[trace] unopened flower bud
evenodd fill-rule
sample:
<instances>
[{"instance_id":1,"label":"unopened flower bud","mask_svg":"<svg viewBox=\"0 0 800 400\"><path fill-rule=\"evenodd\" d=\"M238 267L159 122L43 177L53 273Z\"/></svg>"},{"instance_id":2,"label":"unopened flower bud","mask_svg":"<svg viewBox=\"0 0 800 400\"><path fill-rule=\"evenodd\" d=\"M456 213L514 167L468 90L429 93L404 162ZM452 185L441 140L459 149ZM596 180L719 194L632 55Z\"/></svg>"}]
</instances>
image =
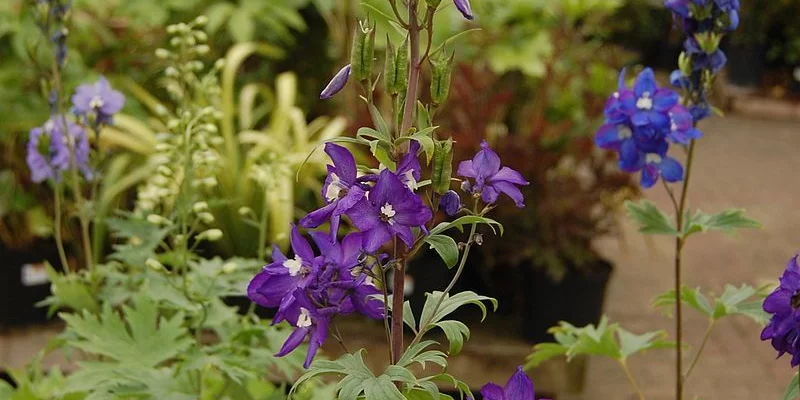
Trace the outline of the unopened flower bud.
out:
<instances>
[{"instance_id":1,"label":"unopened flower bud","mask_svg":"<svg viewBox=\"0 0 800 400\"><path fill-rule=\"evenodd\" d=\"M169 222L167 219L160 215L156 214L151 214L147 216L147 221L152 224L157 225L161 225L165 224Z\"/></svg>"},{"instance_id":2,"label":"unopened flower bud","mask_svg":"<svg viewBox=\"0 0 800 400\"><path fill-rule=\"evenodd\" d=\"M351 66L352 65L348 64L339 71L332 79L320 94L320 99L327 99L333 96L344 88L351 74Z\"/></svg>"},{"instance_id":3,"label":"unopened flower bud","mask_svg":"<svg viewBox=\"0 0 800 400\"><path fill-rule=\"evenodd\" d=\"M459 196L456 192L452 190L448 190L442 197L440 201L440 206L445 212L449 216L453 216L457 214L462 207L461 200Z\"/></svg>"},{"instance_id":4,"label":"unopened flower bud","mask_svg":"<svg viewBox=\"0 0 800 400\"><path fill-rule=\"evenodd\" d=\"M194 24L198 26L202 26L208 23L208 17L204 15L201 15L194 19Z\"/></svg>"},{"instance_id":5,"label":"unopened flower bud","mask_svg":"<svg viewBox=\"0 0 800 400\"><path fill-rule=\"evenodd\" d=\"M460 186L461 190L467 193L471 192L472 186L469 180L463 180Z\"/></svg>"},{"instance_id":6,"label":"unopened flower bud","mask_svg":"<svg viewBox=\"0 0 800 400\"><path fill-rule=\"evenodd\" d=\"M204 240L212 242L216 241L222 238L223 232L219 229L210 229L200 233L196 238L201 241Z\"/></svg>"},{"instance_id":7,"label":"unopened flower bud","mask_svg":"<svg viewBox=\"0 0 800 400\"><path fill-rule=\"evenodd\" d=\"M231 261L226 263L222 266L222 272L225 274L230 274L234 272L237 268L238 267L236 263Z\"/></svg>"},{"instance_id":8,"label":"unopened flower bud","mask_svg":"<svg viewBox=\"0 0 800 400\"><path fill-rule=\"evenodd\" d=\"M238 210L238 214L241 216L253 215L253 211L251 208L247 207L241 207Z\"/></svg>"},{"instance_id":9,"label":"unopened flower bud","mask_svg":"<svg viewBox=\"0 0 800 400\"><path fill-rule=\"evenodd\" d=\"M210 47L207 45L199 45L195 47L195 52L198 54L206 54L210 51Z\"/></svg>"},{"instance_id":10,"label":"unopened flower bud","mask_svg":"<svg viewBox=\"0 0 800 400\"><path fill-rule=\"evenodd\" d=\"M210 224L214 222L215 219L212 213L204 212L198 215L199 220L204 223L206 224Z\"/></svg>"},{"instance_id":11,"label":"unopened flower bud","mask_svg":"<svg viewBox=\"0 0 800 400\"><path fill-rule=\"evenodd\" d=\"M144 264L155 271L161 271L165 269L164 265L162 263L157 260L153 258L147 258Z\"/></svg>"},{"instance_id":12,"label":"unopened flower bud","mask_svg":"<svg viewBox=\"0 0 800 400\"><path fill-rule=\"evenodd\" d=\"M160 59L165 59L169 57L171 53L167 50L162 48L160 48L155 51L155 53L156 57Z\"/></svg>"},{"instance_id":13,"label":"unopened flower bud","mask_svg":"<svg viewBox=\"0 0 800 400\"><path fill-rule=\"evenodd\" d=\"M454 0L454 4L459 11L465 18L469 20L473 20L474 18L473 12L470 4L469 0Z\"/></svg>"},{"instance_id":14,"label":"unopened flower bud","mask_svg":"<svg viewBox=\"0 0 800 400\"><path fill-rule=\"evenodd\" d=\"M197 202L192 205L192 208L195 213L199 213L208 210L209 207L207 202L202 201L198 202Z\"/></svg>"}]
</instances>

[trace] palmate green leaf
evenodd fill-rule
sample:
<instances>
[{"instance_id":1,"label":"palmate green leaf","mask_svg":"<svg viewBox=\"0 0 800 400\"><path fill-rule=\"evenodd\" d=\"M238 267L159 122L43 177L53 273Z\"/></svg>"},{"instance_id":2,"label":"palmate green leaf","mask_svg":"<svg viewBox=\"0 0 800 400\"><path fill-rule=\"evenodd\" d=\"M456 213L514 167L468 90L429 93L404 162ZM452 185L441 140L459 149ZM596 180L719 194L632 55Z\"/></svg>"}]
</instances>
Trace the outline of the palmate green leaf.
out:
<instances>
[{"instance_id":1,"label":"palmate green leaf","mask_svg":"<svg viewBox=\"0 0 800 400\"><path fill-rule=\"evenodd\" d=\"M565 356L570 347L557 343L541 343L533 346L533 352L526 357L526 362L524 366L525 370L537 367L544 362L556 357Z\"/></svg>"},{"instance_id":2,"label":"palmate green leaf","mask_svg":"<svg viewBox=\"0 0 800 400\"><path fill-rule=\"evenodd\" d=\"M686 286L681 287L681 301L702 314L714 320L718 320L724 317L736 315L745 316L762 325L766 324L770 317L762 310L761 303L766 294L766 287L756 289L749 285L744 284L740 286L726 285L721 296L711 295L711 300L701 292L699 288L692 289ZM654 308L664 308L665 315L671 315L672 307L675 303L675 292L671 290L657 297L654 301Z\"/></svg>"},{"instance_id":3,"label":"palmate green leaf","mask_svg":"<svg viewBox=\"0 0 800 400\"><path fill-rule=\"evenodd\" d=\"M796 374L794 374L791 380L785 390L782 399L785 400L796 400L800 395L800 377Z\"/></svg>"},{"instance_id":4,"label":"palmate green leaf","mask_svg":"<svg viewBox=\"0 0 800 400\"><path fill-rule=\"evenodd\" d=\"M677 345L673 342L665 340L668 334L664 331L649 332L639 335L634 334L618 326L616 331L620 346L620 355L622 360L627 359L630 355L652 349L673 348Z\"/></svg>"},{"instance_id":5,"label":"palmate green leaf","mask_svg":"<svg viewBox=\"0 0 800 400\"><path fill-rule=\"evenodd\" d=\"M193 342L186 329L182 326L183 316L180 312L168 318L159 315L157 304L145 296L139 296L134 299L134 307L124 306L122 311L123 319L108 306L97 316L85 311L81 315L59 314L67 322L67 332L75 337L67 342L89 353L106 357L118 364L145 367L153 367L172 359L187 349Z\"/></svg>"},{"instance_id":6,"label":"palmate green leaf","mask_svg":"<svg viewBox=\"0 0 800 400\"><path fill-rule=\"evenodd\" d=\"M756 221L748 218L744 216L744 210L738 209L730 209L717 214L711 215L698 211L691 217L687 219L687 222L682 233L685 238L697 233L715 230L730 234L734 233L737 229L750 228L760 228L763 226Z\"/></svg>"},{"instance_id":7,"label":"palmate green leaf","mask_svg":"<svg viewBox=\"0 0 800 400\"><path fill-rule=\"evenodd\" d=\"M52 316L57 311L65 308L79 312L85 310L91 313L96 313L99 309L99 304L96 298L92 295L87 282L81 275L74 273L64 275L60 274L48 263L46 263L45 269L51 284L52 295L37 304L37 306L48 306L48 315Z\"/></svg>"},{"instance_id":8,"label":"palmate green leaf","mask_svg":"<svg viewBox=\"0 0 800 400\"><path fill-rule=\"evenodd\" d=\"M459 253L458 245L452 237L444 235L437 234L435 235L431 235L425 238L424 242L430 245L430 247L436 251L444 262L448 269L452 268L458 263Z\"/></svg>"},{"instance_id":9,"label":"palmate green leaf","mask_svg":"<svg viewBox=\"0 0 800 400\"><path fill-rule=\"evenodd\" d=\"M482 315L482 321L487 316L487 308L483 302L488 301L493 305L495 312L499 303L493 298L479 295L471 291L460 292L452 296L435 290L435 292L426 294L427 297L420 318L420 323L428 324L425 326L420 326L419 331L429 330L438 322L442 320L457 309L465 305L473 304L480 308ZM434 309L444 295L444 299L434 315Z\"/></svg>"},{"instance_id":10,"label":"palmate green leaf","mask_svg":"<svg viewBox=\"0 0 800 400\"><path fill-rule=\"evenodd\" d=\"M667 215L662 212L655 204L647 200L643 200L638 203L631 201L625 201L625 207L630 217L638 223L640 232L648 234L677 235L678 233Z\"/></svg>"},{"instance_id":11,"label":"palmate green leaf","mask_svg":"<svg viewBox=\"0 0 800 400\"><path fill-rule=\"evenodd\" d=\"M464 323L454 320L447 321L441 321L435 324L444 332L449 342L449 349L448 351L449 355L456 355L460 353L463 347L464 342L470 338L470 330Z\"/></svg>"},{"instance_id":12,"label":"palmate green leaf","mask_svg":"<svg viewBox=\"0 0 800 400\"><path fill-rule=\"evenodd\" d=\"M494 220L489 218L471 215L460 217L453 221L449 222L442 222L432 229L430 230L430 234L433 235L440 234L450 229L455 228L462 232L464 231L464 226L475 223L488 225L492 229L493 233L497 234L495 227L498 229L501 236L503 235L504 229L502 224Z\"/></svg>"},{"instance_id":13,"label":"palmate green leaf","mask_svg":"<svg viewBox=\"0 0 800 400\"><path fill-rule=\"evenodd\" d=\"M407 136L400 137L396 140L396 144L400 144L407 141L416 140L420 144L423 151L426 155L427 163L430 163L434 155L435 143L432 134L439 126L432 126Z\"/></svg>"},{"instance_id":14,"label":"palmate green leaf","mask_svg":"<svg viewBox=\"0 0 800 400\"><path fill-rule=\"evenodd\" d=\"M105 221L107 225L116 239L124 239L126 243L113 246L114 251L110 256L111 259L117 260L130 265L143 265L146 259L152 257L156 249L169 232L169 228L160 228L144 220L131 218L110 218Z\"/></svg>"},{"instance_id":15,"label":"palmate green leaf","mask_svg":"<svg viewBox=\"0 0 800 400\"><path fill-rule=\"evenodd\" d=\"M469 399L475 398L469 386L464 382L459 380L452 375L447 373L439 374L421 379L421 381L434 382L439 382L456 387L455 388L459 391L461 399L463 400L465 397Z\"/></svg>"}]
</instances>

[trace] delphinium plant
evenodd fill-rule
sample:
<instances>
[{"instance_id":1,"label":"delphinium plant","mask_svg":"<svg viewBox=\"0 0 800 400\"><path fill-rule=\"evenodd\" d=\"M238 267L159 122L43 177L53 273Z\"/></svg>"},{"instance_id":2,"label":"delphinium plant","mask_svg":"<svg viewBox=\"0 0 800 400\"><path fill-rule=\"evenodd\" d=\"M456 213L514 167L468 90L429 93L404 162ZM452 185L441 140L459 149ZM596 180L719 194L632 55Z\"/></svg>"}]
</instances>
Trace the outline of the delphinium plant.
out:
<instances>
[{"instance_id":1,"label":"delphinium plant","mask_svg":"<svg viewBox=\"0 0 800 400\"><path fill-rule=\"evenodd\" d=\"M496 306L496 300L470 292L450 293L462 273L471 249L484 241L478 226L502 234L501 225L486 216L509 198L518 208L525 205L519 188L528 184L517 171L504 166L500 158L485 142L471 160L461 161L455 169L452 163L452 139L439 133L432 118L447 99L454 53L449 40L437 46L432 43L435 13L456 9L466 18L473 19L469 1L411 0L404 2L390 0L394 22L404 36L396 43L389 37L382 69L373 64L376 27L368 20L358 22L353 39L350 64L343 67L322 92L320 98L331 98L351 80L360 83L375 127L361 127L354 138L339 138L323 146L331 161L321 193L327 204L301 218L292 229L290 255L273 249L273 260L249 283L248 296L263 307L278 308L274 322L285 321L295 329L277 355L291 354L299 344L309 341L304 366L309 369L294 387L318 376L333 375L337 378L336 398L377 400L430 399L451 398L439 392L437 382L455 386L462 395L473 398L469 386L446 372L448 356L458 354L470 332L465 323L447 317L460 307L474 303L486 315L486 301ZM456 268L452 281L441 291L428 293L421 315L413 315L410 303L403 298L407 264L423 247L431 247L441 256L443 267ZM364 363L363 350L351 351L336 325L340 316L355 313L383 320L389 350L384 371L373 371ZM534 399L533 385L521 370L502 388L491 383L482 389L485 399ZM347 354L333 361L315 359L316 352L331 335ZM352 151L340 144L366 146L379 164L358 165ZM390 115L384 116L374 102L373 89L382 82L391 105ZM443 331L449 342L446 354L425 336L437 329ZM428 101L423 100L420 75L426 67L431 73ZM420 375L413 365L437 364L444 372ZM470 233L460 244L449 233L466 230ZM404 329L412 331L410 343L405 341ZM314 245L303 235L306 228Z\"/></svg>"},{"instance_id":2,"label":"delphinium plant","mask_svg":"<svg viewBox=\"0 0 800 400\"><path fill-rule=\"evenodd\" d=\"M155 51L165 62L165 87L168 95L162 115L165 131L160 136L151 178L139 187L135 210L119 210L117 217L104 220L114 233L113 252L103 259L91 260L92 249L86 249L87 266L77 271L69 265L61 239L57 238L64 272L47 268L53 295L41 303L66 323L65 331L42 351L25 370L12 371L16 389L0 381L0 398L33 400L56 399L282 399L286 397L284 384L295 380L301 371L301 357L275 358L289 331L257 316L253 307L243 311L224 304L224 298L242 293L261 263L258 259L203 257L203 246L221 238L224 232L211 226L213 219L208 203L223 201L212 196L214 171L219 167L218 76L221 64L208 65L201 58L209 50L202 27L208 19L199 17L191 22L168 26L169 47ZM77 193L106 179L103 154L98 147L98 139L123 106L124 96L103 79L78 87L68 100L59 84L60 71L66 61L61 36L55 36L53 72L45 77L45 92L51 100L53 115L43 126L32 130L27 155L33 180L49 183L59 197L67 184ZM43 1L34 3L40 13L43 27L68 15L67 2ZM45 354L60 349L73 361L65 375L58 365L45 372L41 362ZM316 380L298 388L298 399L327 399L331 397ZM91 199L75 194L76 205L91 208ZM91 224L92 214L78 206L79 217Z\"/></svg>"},{"instance_id":3,"label":"delphinium plant","mask_svg":"<svg viewBox=\"0 0 800 400\"><path fill-rule=\"evenodd\" d=\"M696 147L700 144L703 134L698 125L703 120L718 112L709 102L711 88L727 60L719 45L724 36L736 29L739 19L739 1L666 0L664 4L671 14L675 23L685 34L684 49L678 61L678 68L670 76L671 87L659 85L652 70L647 68L639 72L632 87L627 85L627 75L624 69L620 76L618 90L609 97L605 107L605 123L597 132L595 142L599 147L619 152L619 169L629 173L640 173L640 185L647 190L661 182L673 206L673 219L650 201L628 202L626 208L642 233L671 236L675 239L674 270L674 289L655 298L654 307L662 308L675 319L675 341L668 341L666 331L651 332L640 335L633 334L605 318L596 326L576 327L566 323L552 329L557 343L537 344L526 366L533 367L552 357L564 355L569 359L579 355L600 355L610 357L618 361L641 399L646 398L628 364L628 358L637 352L658 348L672 348L675 352L675 399L684 399L684 386L698 362L713 329L725 316L740 315L749 317L762 324L766 322L765 314L759 308L764 289L745 285L738 286L726 285L721 295L708 296L700 290L684 286L682 275L682 254L689 238L698 233L709 231L733 232L737 229L760 227L758 223L745 217L742 210L732 209L709 215L689 205L689 187ZM708 328L697 349L693 351L688 365L684 363L689 341L683 335L683 312L686 305L708 318ZM685 167L673 155L675 150L685 152Z\"/></svg>"}]
</instances>

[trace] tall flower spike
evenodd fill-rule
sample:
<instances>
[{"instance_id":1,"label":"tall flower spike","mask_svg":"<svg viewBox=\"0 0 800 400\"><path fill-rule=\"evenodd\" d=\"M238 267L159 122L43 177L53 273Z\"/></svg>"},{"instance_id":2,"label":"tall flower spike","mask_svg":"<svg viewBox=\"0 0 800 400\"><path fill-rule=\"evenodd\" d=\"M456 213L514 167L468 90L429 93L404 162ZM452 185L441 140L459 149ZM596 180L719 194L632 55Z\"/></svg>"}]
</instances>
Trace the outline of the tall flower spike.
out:
<instances>
[{"instance_id":1,"label":"tall flower spike","mask_svg":"<svg viewBox=\"0 0 800 400\"><path fill-rule=\"evenodd\" d=\"M508 167L501 167L501 161L498 155L483 140L481 147L472 160L462 161L458 167L457 174L462 177L475 179L474 184L468 185L470 191L474 194L480 195L482 200L488 205L496 202L501 192L512 198L518 208L524 207L524 198L518 186L525 186L529 184L519 172Z\"/></svg>"},{"instance_id":2,"label":"tall flower spike","mask_svg":"<svg viewBox=\"0 0 800 400\"><path fill-rule=\"evenodd\" d=\"M339 71L332 79L320 94L320 99L327 99L333 96L342 90L345 86L348 81L351 74L351 66L352 65L348 64Z\"/></svg>"},{"instance_id":3,"label":"tall flower spike","mask_svg":"<svg viewBox=\"0 0 800 400\"><path fill-rule=\"evenodd\" d=\"M123 107L125 103L125 98L123 94L113 89L107 79L101 76L98 81L92 84L86 84L78 86L75 93L72 97L73 109L77 115L86 116L90 114L96 117L96 123L111 123L113 115L119 112Z\"/></svg>"}]
</instances>

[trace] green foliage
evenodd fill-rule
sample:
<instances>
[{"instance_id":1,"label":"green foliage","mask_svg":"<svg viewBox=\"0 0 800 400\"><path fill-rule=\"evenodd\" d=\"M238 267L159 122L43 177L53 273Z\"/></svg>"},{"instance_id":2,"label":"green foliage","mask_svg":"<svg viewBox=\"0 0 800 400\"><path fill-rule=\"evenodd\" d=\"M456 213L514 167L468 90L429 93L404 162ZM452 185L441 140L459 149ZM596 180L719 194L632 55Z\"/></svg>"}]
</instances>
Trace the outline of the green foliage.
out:
<instances>
[{"instance_id":1,"label":"green foliage","mask_svg":"<svg viewBox=\"0 0 800 400\"><path fill-rule=\"evenodd\" d=\"M430 235L437 235L454 228L462 232L464 231L464 226L470 225L474 223L488 225L496 235L499 229L500 235L503 235L504 231L502 224L490 218L472 215L468 215L460 217L453 221L449 222L442 222L430 230Z\"/></svg>"},{"instance_id":2,"label":"green foliage","mask_svg":"<svg viewBox=\"0 0 800 400\"><path fill-rule=\"evenodd\" d=\"M744 216L744 210L736 209L730 209L717 214L710 215L698 210L691 218L687 214L684 230L682 233L684 238L688 237L694 234L714 230L732 234L738 229L749 228L760 228L763 226L756 221L748 218Z\"/></svg>"},{"instance_id":3,"label":"green foliage","mask_svg":"<svg viewBox=\"0 0 800 400\"><path fill-rule=\"evenodd\" d=\"M717 296L712 293L710 297L703 294L699 288L692 289L687 286L682 286L680 296L682 303L687 305L714 321L718 320L724 317L738 315L748 317L763 326L769 321L769 315L762 308L762 303L769 291L770 286L763 286L758 289L744 283L738 287L728 284L721 295ZM662 308L667 315L671 315L671 310L675 303L675 291L671 290L656 297L653 303L655 308Z\"/></svg>"},{"instance_id":4,"label":"green foliage","mask_svg":"<svg viewBox=\"0 0 800 400\"><path fill-rule=\"evenodd\" d=\"M455 240L449 236L436 234L425 237L425 243L429 244L432 249L435 249L448 268L452 268L458 263L459 257L459 249Z\"/></svg>"},{"instance_id":5,"label":"green foliage","mask_svg":"<svg viewBox=\"0 0 800 400\"><path fill-rule=\"evenodd\" d=\"M657 234L674 236L678 234L677 230L674 226L669 217L665 214L653 203L647 200L642 200L637 203L630 201L625 202L625 207L630 217L639 224L639 231L648 234Z\"/></svg>"},{"instance_id":6,"label":"green foliage","mask_svg":"<svg viewBox=\"0 0 800 400\"><path fill-rule=\"evenodd\" d=\"M550 332L554 334L556 343L542 343L534 346L532 354L527 357L525 367L527 369L534 368L553 357L566 356L568 361L576 357L586 355L602 356L614 359L624 364L630 356L647 350L673 348L675 343L666 340L667 335L665 331L649 332L639 335L626 331L616 323L611 324L605 315L597 326L591 324L584 327L576 327L563 321L557 327L551 328Z\"/></svg>"},{"instance_id":7,"label":"green foliage","mask_svg":"<svg viewBox=\"0 0 800 400\"><path fill-rule=\"evenodd\" d=\"M791 380L786 388L782 397L783 400L792 400L797 399L800 394L800 375L794 374Z\"/></svg>"}]
</instances>

